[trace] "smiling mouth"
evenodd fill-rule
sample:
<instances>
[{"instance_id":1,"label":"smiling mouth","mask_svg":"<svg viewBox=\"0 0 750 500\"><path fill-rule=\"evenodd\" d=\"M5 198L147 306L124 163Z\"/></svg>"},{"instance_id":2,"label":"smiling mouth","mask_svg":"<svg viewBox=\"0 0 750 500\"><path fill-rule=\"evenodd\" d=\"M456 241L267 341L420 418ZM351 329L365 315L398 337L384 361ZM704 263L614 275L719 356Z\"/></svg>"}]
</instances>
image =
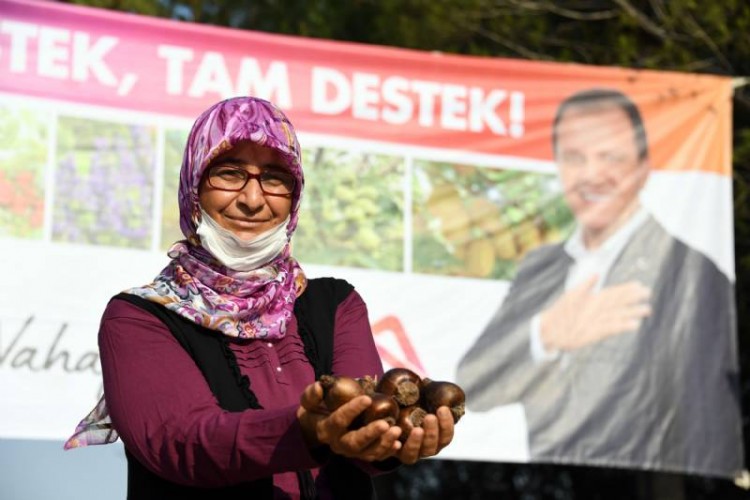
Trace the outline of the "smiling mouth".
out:
<instances>
[{"instance_id":1,"label":"smiling mouth","mask_svg":"<svg viewBox=\"0 0 750 500\"><path fill-rule=\"evenodd\" d=\"M587 192L580 192L579 194L582 199L586 202L591 203L600 203L608 201L611 197L611 194L602 194Z\"/></svg>"},{"instance_id":2,"label":"smiling mouth","mask_svg":"<svg viewBox=\"0 0 750 500\"><path fill-rule=\"evenodd\" d=\"M237 218L228 216L224 216L228 219L234 223L240 225L254 226L263 224L269 222L268 220L257 220L251 219Z\"/></svg>"}]
</instances>

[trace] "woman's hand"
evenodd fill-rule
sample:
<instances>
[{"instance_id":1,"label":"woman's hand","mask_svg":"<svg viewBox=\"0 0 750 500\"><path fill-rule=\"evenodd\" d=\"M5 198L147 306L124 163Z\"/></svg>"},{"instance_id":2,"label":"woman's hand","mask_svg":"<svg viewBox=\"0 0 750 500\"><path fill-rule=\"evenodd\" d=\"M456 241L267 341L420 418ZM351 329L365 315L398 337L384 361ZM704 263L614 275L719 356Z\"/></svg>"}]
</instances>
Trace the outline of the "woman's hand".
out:
<instances>
[{"instance_id":1,"label":"woman's hand","mask_svg":"<svg viewBox=\"0 0 750 500\"><path fill-rule=\"evenodd\" d=\"M323 391L321 385L317 382L306 387L301 397L300 406L297 411L297 417L301 425L309 448L313 448L320 445L326 445L336 454L369 462L384 460L396 454L402 448L398 438L401 432L400 428L390 426L383 420L377 420L356 430L350 430L349 427L354 419L372 403L368 396L358 396L331 413L323 404Z\"/></svg>"},{"instance_id":2,"label":"woman's hand","mask_svg":"<svg viewBox=\"0 0 750 500\"><path fill-rule=\"evenodd\" d=\"M437 415L427 414L424 419L421 428L416 428L411 431L407 440L395 455L403 464L412 464L420 459L436 455L446 446L452 441L454 433L454 423L452 414L449 408L445 406L441 406L437 411Z\"/></svg>"},{"instance_id":3,"label":"woman's hand","mask_svg":"<svg viewBox=\"0 0 750 500\"><path fill-rule=\"evenodd\" d=\"M403 463L412 464L422 458L436 455L452 441L454 433L454 420L448 407L440 407L435 415L428 414L425 418L422 427L412 430L407 440L402 444L398 439L402 430L396 426L390 426L383 420L377 420L357 430L350 430L349 427L354 419L372 403L368 396L358 396L331 413L323 404L323 389L317 382L307 387L301 397L301 403L297 413L306 441L311 449L320 445L328 445L333 452L343 456L368 461L380 461L395 456Z\"/></svg>"}]
</instances>

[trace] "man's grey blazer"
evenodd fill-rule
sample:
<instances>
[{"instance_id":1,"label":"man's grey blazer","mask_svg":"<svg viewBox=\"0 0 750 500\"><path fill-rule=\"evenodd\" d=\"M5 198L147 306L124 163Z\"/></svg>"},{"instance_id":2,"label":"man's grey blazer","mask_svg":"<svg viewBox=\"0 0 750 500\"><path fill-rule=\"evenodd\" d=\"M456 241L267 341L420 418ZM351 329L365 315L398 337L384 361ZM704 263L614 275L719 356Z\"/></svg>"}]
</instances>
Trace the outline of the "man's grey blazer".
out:
<instances>
[{"instance_id":1,"label":"man's grey blazer","mask_svg":"<svg viewBox=\"0 0 750 500\"><path fill-rule=\"evenodd\" d=\"M529 428L529 443L532 461L577 463L677 471L729 477L744 468L739 400L736 334L736 310L733 284L708 258L668 234L653 218L649 218L636 232L606 276L604 286L636 280L651 288L652 313L636 331L620 334L566 354L553 361L532 361L530 354L530 319L548 306L563 293L566 276L572 260L561 244L542 247L530 253L521 264L504 302L473 347L465 355L458 366L457 381L466 391L469 410L480 411L515 402L523 403Z\"/></svg>"}]
</instances>

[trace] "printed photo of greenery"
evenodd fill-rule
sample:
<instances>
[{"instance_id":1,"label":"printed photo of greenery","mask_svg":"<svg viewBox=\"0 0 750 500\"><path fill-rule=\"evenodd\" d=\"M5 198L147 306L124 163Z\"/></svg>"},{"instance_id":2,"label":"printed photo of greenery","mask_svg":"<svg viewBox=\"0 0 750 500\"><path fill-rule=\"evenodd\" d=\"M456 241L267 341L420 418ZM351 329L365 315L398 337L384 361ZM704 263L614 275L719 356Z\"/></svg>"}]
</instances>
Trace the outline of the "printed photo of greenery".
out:
<instances>
[{"instance_id":1,"label":"printed photo of greenery","mask_svg":"<svg viewBox=\"0 0 750 500\"><path fill-rule=\"evenodd\" d=\"M413 194L414 213L413 220L413 268L415 272L483 278L511 279L515 272L516 264L526 252L544 243L560 241L571 229L573 222L572 216L563 201L556 175L433 162L416 161L414 171Z\"/></svg>"},{"instance_id":2,"label":"printed photo of greenery","mask_svg":"<svg viewBox=\"0 0 750 500\"><path fill-rule=\"evenodd\" d=\"M403 158L391 156L320 147L303 150L303 163L306 181L298 228L293 239L293 255L303 263L359 267L393 271L403 269L403 182L405 173Z\"/></svg>"},{"instance_id":3,"label":"printed photo of greenery","mask_svg":"<svg viewBox=\"0 0 750 500\"><path fill-rule=\"evenodd\" d=\"M39 110L0 104L0 236L6 236L35 239L42 237L45 208L44 203L44 180L45 166L47 162L49 129L47 114Z\"/></svg>"},{"instance_id":4,"label":"printed photo of greenery","mask_svg":"<svg viewBox=\"0 0 750 500\"><path fill-rule=\"evenodd\" d=\"M52 240L145 249L150 247L152 228L152 207L155 159L155 131L153 127L113 123L81 118L61 117L58 122L53 225Z\"/></svg>"},{"instance_id":5,"label":"printed photo of greenery","mask_svg":"<svg viewBox=\"0 0 750 500\"><path fill-rule=\"evenodd\" d=\"M573 218L563 201L556 175L451 163L415 160L413 169L411 242L404 241L404 191L406 171L404 157L321 146L302 150L306 179L299 224L293 240L293 254L304 263L402 272L405 243L412 246L412 272L493 279L511 279L522 255L539 245L562 240L572 230ZM172 128L164 131L164 144L161 221L153 221L156 127L65 116L58 118L56 141L49 141L48 112L0 104L0 236L39 238L43 235L45 167L50 143L56 143L52 223L53 241L150 249L154 230L159 230L159 245L162 252L181 238L177 197L180 169L187 128Z\"/></svg>"},{"instance_id":6,"label":"printed photo of greenery","mask_svg":"<svg viewBox=\"0 0 750 500\"><path fill-rule=\"evenodd\" d=\"M179 177L185 144L190 129L170 129L165 131L164 144L164 168L163 175L162 208L161 229L160 248L167 251L176 241L184 239L179 223L178 191L179 183Z\"/></svg>"}]
</instances>

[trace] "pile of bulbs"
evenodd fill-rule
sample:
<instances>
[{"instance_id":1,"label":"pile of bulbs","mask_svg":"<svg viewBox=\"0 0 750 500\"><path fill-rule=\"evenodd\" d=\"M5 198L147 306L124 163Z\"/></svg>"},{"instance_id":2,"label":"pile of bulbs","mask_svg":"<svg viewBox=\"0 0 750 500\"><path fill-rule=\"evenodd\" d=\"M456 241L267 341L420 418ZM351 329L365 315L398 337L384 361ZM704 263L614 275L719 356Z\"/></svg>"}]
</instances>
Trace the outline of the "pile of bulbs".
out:
<instances>
[{"instance_id":1,"label":"pile of bulbs","mask_svg":"<svg viewBox=\"0 0 750 500\"><path fill-rule=\"evenodd\" d=\"M352 424L352 430L361 427L381 418L390 424L399 426L402 431L400 440L405 441L414 428L421 427L424 417L428 414L435 414L439 407L447 405L453 416L454 422L458 422L465 412L465 392L455 383L444 381L433 381L427 378L423 379L411 370L404 368L393 368L384 373L380 380L368 376L358 379L342 376L322 375L319 380L323 388L324 403L331 412L360 395L368 395L372 400L372 404L358 416Z\"/></svg>"}]
</instances>

